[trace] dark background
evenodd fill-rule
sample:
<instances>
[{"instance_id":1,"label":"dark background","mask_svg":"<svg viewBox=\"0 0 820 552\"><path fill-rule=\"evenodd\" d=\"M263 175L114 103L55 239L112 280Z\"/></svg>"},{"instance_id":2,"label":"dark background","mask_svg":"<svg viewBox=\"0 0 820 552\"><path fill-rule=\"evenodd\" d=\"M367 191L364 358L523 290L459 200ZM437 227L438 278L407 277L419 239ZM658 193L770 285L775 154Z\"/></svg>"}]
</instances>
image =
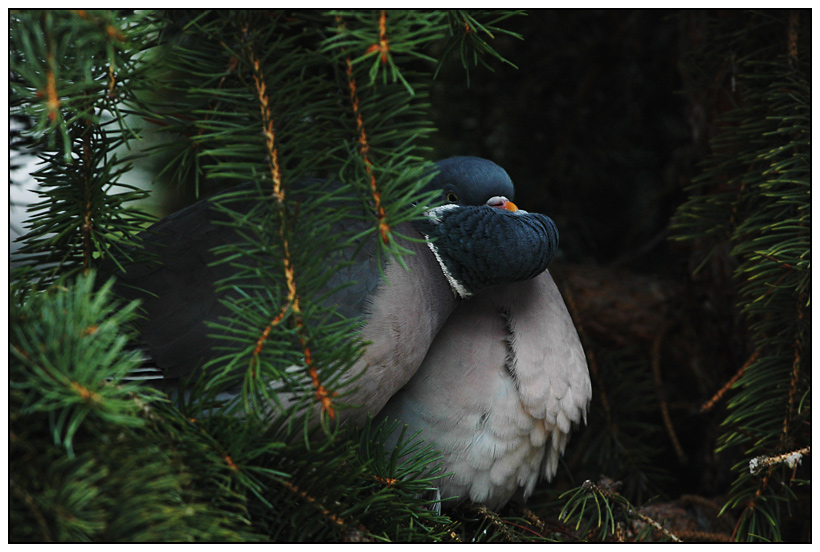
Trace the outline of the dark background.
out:
<instances>
[{"instance_id":1,"label":"dark background","mask_svg":"<svg viewBox=\"0 0 820 552\"><path fill-rule=\"evenodd\" d=\"M518 207L551 215L560 230L560 251L551 269L584 341L593 377L593 400L588 427L573 435L565 462L552 489L556 494L571 484L560 475L569 473L576 484L586 478L596 481L612 478L631 501L667 501L697 529L730 535L734 522L731 513L716 517L736 476L731 467L744 458L731 449L716 455L728 397L703 408L747 360L751 352L747 331L736 307L738 298L731 274L736 265L728 247L719 247L697 272L709 252L702 243L676 241L670 223L702 161L719 116L742 98L728 94L734 69L709 29L721 26L741 32L752 18L735 11L599 10L533 10L500 25L524 36L524 41L500 34L491 45L518 69L496 62L492 69L471 68L469 88L457 58L447 63L432 87L433 117L439 131L434 142L435 159L460 154L490 158L508 171L515 184ZM796 536L806 532L811 500L804 500L792 519ZM600 434L612 431L628 450L600 450ZM711 52L710 65L696 65L702 51Z\"/></svg>"},{"instance_id":2,"label":"dark background","mask_svg":"<svg viewBox=\"0 0 820 552\"><path fill-rule=\"evenodd\" d=\"M491 44L518 69L494 61L492 72L483 67L471 68L469 88L457 60L452 58L433 86L434 120L439 130L434 147L440 157L469 154L489 158L506 168L516 185L518 202L522 208L549 214L558 224L562 238L561 252L570 260L601 263L623 263L655 273L659 266L645 266L648 253L658 254L670 215L685 196L681 186L688 180L692 143L679 71L681 22L678 12L664 11L534 10L500 24L524 36L523 40L501 34Z\"/></svg>"}]
</instances>

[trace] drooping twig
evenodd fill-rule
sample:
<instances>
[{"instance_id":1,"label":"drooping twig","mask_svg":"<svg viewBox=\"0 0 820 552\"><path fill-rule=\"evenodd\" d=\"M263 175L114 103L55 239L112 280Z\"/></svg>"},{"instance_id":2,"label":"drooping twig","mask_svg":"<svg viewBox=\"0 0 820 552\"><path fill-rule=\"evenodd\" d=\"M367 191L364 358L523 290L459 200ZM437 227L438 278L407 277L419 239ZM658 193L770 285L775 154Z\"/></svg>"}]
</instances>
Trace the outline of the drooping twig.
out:
<instances>
[{"instance_id":1,"label":"drooping twig","mask_svg":"<svg viewBox=\"0 0 820 552\"><path fill-rule=\"evenodd\" d=\"M799 19L799 11L794 9L789 12L787 35L788 55L788 62L790 67L794 67L798 59L798 41Z\"/></svg>"},{"instance_id":2,"label":"drooping twig","mask_svg":"<svg viewBox=\"0 0 820 552\"><path fill-rule=\"evenodd\" d=\"M258 340L251 359L251 363L255 366L259 355L272 328L284 319L289 308L293 313L299 333L299 338L303 351L304 361L314 387L316 397L322 406L322 410L328 414L331 419L335 418L335 412L331 400L332 394L323 386L314 363L304 327L299 295L297 290L294 265L290 251L288 221L285 202L286 196L278 156L278 150L275 138L275 130L265 78L258 58L249 43L248 48L249 59L253 69L253 78L261 115L262 128L266 143L268 164L273 185L272 194L275 199L279 214L280 225L279 232L282 241L284 269L288 293L286 302L279 314L266 326Z\"/></svg>"},{"instance_id":3,"label":"drooping twig","mask_svg":"<svg viewBox=\"0 0 820 552\"><path fill-rule=\"evenodd\" d=\"M43 32L46 46L46 90L40 94L45 97L49 121L54 122L59 118L61 104L57 90L56 83L56 64L54 50L54 40L48 23L49 13L44 14Z\"/></svg>"},{"instance_id":4,"label":"drooping twig","mask_svg":"<svg viewBox=\"0 0 820 552\"><path fill-rule=\"evenodd\" d=\"M768 482L772 472L767 472L755 493L754 497L748 501L735 526L731 536L731 540L735 541L739 530L745 517L751 514L755 508L758 500L762 495L763 492L768 485Z\"/></svg>"},{"instance_id":5,"label":"drooping twig","mask_svg":"<svg viewBox=\"0 0 820 552\"><path fill-rule=\"evenodd\" d=\"M332 512L315 497L301 489L295 484L288 481L281 481L283 487L303 500L312 506L324 517L334 524L347 535L349 532L354 531L359 534L367 534L366 528L360 524L355 528L351 529L342 517L337 514Z\"/></svg>"},{"instance_id":6,"label":"drooping twig","mask_svg":"<svg viewBox=\"0 0 820 552\"><path fill-rule=\"evenodd\" d=\"M386 213L381 201L381 195L378 185L372 161L370 157L370 147L361 110L357 85L350 56L342 49L343 54L345 54L345 69L349 90L349 95L356 123L359 147L359 152L362 158L369 181L374 202L374 208L378 222L378 227L383 243L388 244L390 228L386 220ZM375 46L382 49L382 61L386 62L387 51L386 26L386 16L383 9L380 19L380 39L379 46L373 45L371 49ZM338 15L336 19L338 32L342 32L345 24Z\"/></svg>"},{"instance_id":7,"label":"drooping twig","mask_svg":"<svg viewBox=\"0 0 820 552\"><path fill-rule=\"evenodd\" d=\"M790 382L788 403L786 415L784 417L781 436L781 444L785 447L789 441L789 426L794 414L795 406L795 400L800 376L801 358L801 352L802 346L800 337L795 338L794 348L794 357ZM798 314L797 319L802 320L803 316L803 312L800 302L797 306Z\"/></svg>"},{"instance_id":8,"label":"drooping twig","mask_svg":"<svg viewBox=\"0 0 820 552\"><path fill-rule=\"evenodd\" d=\"M651 367L653 374L656 391L658 398L665 427L672 443L679 460L682 464L686 462L686 455L678 439L672 423L665 392L663 386L660 369L660 347L664 336L669 326L667 321L660 329L653 342L651 354Z\"/></svg>"},{"instance_id":9,"label":"drooping twig","mask_svg":"<svg viewBox=\"0 0 820 552\"><path fill-rule=\"evenodd\" d=\"M731 387L741 376L746 369L754 362L756 361L759 356L759 351L755 351L732 378L718 390L712 398L701 406L700 410L701 414L710 411L715 405Z\"/></svg>"},{"instance_id":10,"label":"drooping twig","mask_svg":"<svg viewBox=\"0 0 820 552\"><path fill-rule=\"evenodd\" d=\"M390 50L387 37L386 26L386 11L382 8L379 20L379 38L378 42L372 45L366 50L366 55L375 52L380 52L380 59L382 64L386 64L388 60Z\"/></svg>"},{"instance_id":11,"label":"drooping twig","mask_svg":"<svg viewBox=\"0 0 820 552\"><path fill-rule=\"evenodd\" d=\"M675 542L684 542L680 538L665 528L659 523L650 517L638 511L634 511L635 515L640 519L646 523L652 526L657 530L661 532Z\"/></svg>"}]
</instances>

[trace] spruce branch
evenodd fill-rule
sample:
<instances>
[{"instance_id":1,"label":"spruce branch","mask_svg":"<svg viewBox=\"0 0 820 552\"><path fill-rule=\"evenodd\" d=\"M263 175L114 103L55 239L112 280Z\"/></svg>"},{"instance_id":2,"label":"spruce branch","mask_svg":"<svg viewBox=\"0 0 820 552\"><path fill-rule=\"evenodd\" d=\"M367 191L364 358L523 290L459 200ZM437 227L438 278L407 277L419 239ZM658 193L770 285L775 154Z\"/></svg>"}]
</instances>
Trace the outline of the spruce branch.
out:
<instances>
[{"instance_id":1,"label":"spruce branch","mask_svg":"<svg viewBox=\"0 0 820 552\"><path fill-rule=\"evenodd\" d=\"M578 487L563 494L569 497L559 516L559 521L570 523L576 518L575 531L579 530L582 522L586 522L583 529L578 536L584 540L602 540L620 542L639 542L651 540L650 528L658 532L653 538L667 539L672 542L682 542L681 538L647 514L634 508L619 492L621 484L605 477L596 484L589 479ZM646 524L643 528L634 522L641 521ZM592 513L585 515L587 510Z\"/></svg>"},{"instance_id":2,"label":"spruce branch","mask_svg":"<svg viewBox=\"0 0 820 552\"><path fill-rule=\"evenodd\" d=\"M321 406L322 412L328 415L332 421L336 416L331 400L332 394L325 388L313 363L307 335L303 329L304 325L300 303L300 298L296 285L295 269L288 238L292 231L289 227L290 218L287 213L285 200L286 196L282 181L282 175L278 160L278 149L276 145L274 129L274 120L271 113L264 75L260 67L260 62L254 53L252 44L248 43L248 56L254 72L253 77L260 108L261 120L267 148L267 157L273 184L273 195L276 199L280 224L279 233L282 244L284 268L288 292L286 302L281 312L264 330L257 342L251 361L256 366L258 354L270 330L281 318L281 314L289 309L294 313L296 326L299 330L299 338L304 354L304 362L314 387L316 398Z\"/></svg>"},{"instance_id":3,"label":"spruce branch","mask_svg":"<svg viewBox=\"0 0 820 552\"><path fill-rule=\"evenodd\" d=\"M420 193L430 176L425 140L432 134L426 92L434 59L428 54L448 32L443 13L413 10L324 12L297 10L172 12L87 10L37 12L13 11L11 62L14 115L33 122L26 130L41 154L42 166L35 174L44 194L32 208L24 249L28 265L13 273L10 352L10 456L12 523L16 540L201 541L315 540L422 541L460 540L454 521L431 510L430 489L441 475L438 453L411 440L389 450L372 444L371 429L319 434L296 414L322 407L329 417L344 407L345 371L360 358L363 344L356 340L357 320L345 320L326 300L336 271L348 261L339 251L375 236L379 255L403 255L395 228L421 214L434 195ZM96 268L142 260L135 238L153 219L130 206L148 194L119 182L135 166L157 161L159 177L200 196L241 185L213 199L219 226L238 240L207 251L215 267L229 274L217 284L226 316L208 325L220 346L202 374L167 395L128 379L141 359L134 330L138 305L111 303L109 283L91 281ZM132 121L153 123L158 141L134 152L144 133ZM346 217L377 222L362 234L339 228ZM274 407L279 392L292 394L296 400ZM491 25L500 14L475 17L480 25ZM342 32L334 25L337 13L346 24ZM225 399L221 392L239 390L237 398ZM140 239L161 239L163 235L149 232Z\"/></svg>"},{"instance_id":4,"label":"spruce branch","mask_svg":"<svg viewBox=\"0 0 820 552\"><path fill-rule=\"evenodd\" d=\"M509 528L510 522L502 518L495 512L491 510L482 504L478 504L468 503L463 508L468 512L478 516L482 522L490 527L495 531L499 533L502 538L507 542L522 542L518 535Z\"/></svg>"},{"instance_id":5,"label":"spruce branch","mask_svg":"<svg viewBox=\"0 0 820 552\"><path fill-rule=\"evenodd\" d=\"M755 351L740 368L715 394L712 398L700 407L700 412L707 412L711 410L733 386L738 380L746 369L750 365L757 360L760 354L760 351Z\"/></svg>"},{"instance_id":6,"label":"spruce branch","mask_svg":"<svg viewBox=\"0 0 820 552\"><path fill-rule=\"evenodd\" d=\"M759 475L762 471L778 464L784 463L793 469L802 462L802 457L811 453L811 447L809 446L798 450L774 456L758 456L749 461L749 471L754 475Z\"/></svg>"},{"instance_id":7,"label":"spruce branch","mask_svg":"<svg viewBox=\"0 0 820 552\"><path fill-rule=\"evenodd\" d=\"M771 469L761 479L749 473L749 462L808 444L799 429L809 410L796 407L800 397L809 396L810 378L801 367L809 346L806 337L811 322L803 313L810 303L810 216L810 139L807 132L810 115L807 102L810 95L809 61L802 46L808 35L799 25L799 12L740 12L737 17L747 22L742 33L716 25L714 43L728 46L735 53L731 93L743 100L725 113L711 143L711 152L691 190L693 195L678 211L675 224L680 239L700 239L717 250L721 241L729 244L735 264L734 279L738 297L738 310L746 322L752 354L737 373L700 410L709 411L730 387L737 390L728 405L718 452L727 454L733 447L746 458L733 466L736 477L724 510L735 508L742 510L732 536L733 540L781 539L781 524L785 511L797 498L781 480L787 475ZM785 36L778 48L771 40L771 36ZM697 61L707 64L706 56Z\"/></svg>"},{"instance_id":8,"label":"spruce branch","mask_svg":"<svg viewBox=\"0 0 820 552\"><path fill-rule=\"evenodd\" d=\"M382 241L386 246L389 242L390 228L386 221L386 214L381 202L381 195L377 183L373 165L369 156L370 147L368 141L363 118L359 108L359 98L351 58L342 47L348 86L350 91L350 99L358 133L359 151L370 183L379 231ZM386 49L382 56L382 63L386 63L386 56L387 42L384 37L385 31L385 13L383 9L380 19L380 48ZM340 16L336 16L338 32L343 32L345 28L344 22Z\"/></svg>"}]
</instances>

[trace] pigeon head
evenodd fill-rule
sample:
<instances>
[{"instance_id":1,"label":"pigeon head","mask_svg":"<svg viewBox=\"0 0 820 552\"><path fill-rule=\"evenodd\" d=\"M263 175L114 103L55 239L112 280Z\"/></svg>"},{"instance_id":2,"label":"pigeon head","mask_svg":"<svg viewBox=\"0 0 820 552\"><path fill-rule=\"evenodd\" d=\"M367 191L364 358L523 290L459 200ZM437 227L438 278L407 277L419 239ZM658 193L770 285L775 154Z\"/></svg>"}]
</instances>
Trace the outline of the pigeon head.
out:
<instances>
[{"instance_id":1,"label":"pigeon head","mask_svg":"<svg viewBox=\"0 0 820 552\"><path fill-rule=\"evenodd\" d=\"M468 206L478 206L487 204L493 198L503 198L510 202L514 199L514 184L505 170L493 162L482 158L457 156L442 160L435 163L438 172L427 186L427 190L441 190L440 199L446 204ZM497 201L493 206L500 206Z\"/></svg>"},{"instance_id":2,"label":"pigeon head","mask_svg":"<svg viewBox=\"0 0 820 552\"><path fill-rule=\"evenodd\" d=\"M453 157L436 163L438 172L428 185L428 189L441 191L444 204L428 210L425 218L414 224L426 239L454 293L461 298L467 298L482 289L497 285L530 279L545 271L557 250L558 232L553 221L548 216L519 210L511 200L514 196L514 186L506 171L491 161L473 157Z\"/></svg>"}]
</instances>

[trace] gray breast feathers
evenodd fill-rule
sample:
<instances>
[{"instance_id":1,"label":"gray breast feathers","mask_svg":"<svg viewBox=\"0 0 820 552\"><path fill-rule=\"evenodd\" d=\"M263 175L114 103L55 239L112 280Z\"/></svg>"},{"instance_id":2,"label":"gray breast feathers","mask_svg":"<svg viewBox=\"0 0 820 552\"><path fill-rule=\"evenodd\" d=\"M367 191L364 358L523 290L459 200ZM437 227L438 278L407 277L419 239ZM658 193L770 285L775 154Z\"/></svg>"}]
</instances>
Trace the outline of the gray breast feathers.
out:
<instances>
[{"instance_id":1,"label":"gray breast feathers","mask_svg":"<svg viewBox=\"0 0 820 552\"><path fill-rule=\"evenodd\" d=\"M549 273L545 272L534 279L487 289L460 305L442 328L415 376L384 408L378 419L394 418L408 425L409 434L421 429L420 438L433 442L442 453L446 472L455 472L438 483L442 498L458 496L450 505L466 499L484 503L493 508L501 506L519 492L526 499L540 478L552 479L568 440L572 425L584 421L591 394L591 387L585 356L577 333L558 290Z\"/></svg>"}]
</instances>

